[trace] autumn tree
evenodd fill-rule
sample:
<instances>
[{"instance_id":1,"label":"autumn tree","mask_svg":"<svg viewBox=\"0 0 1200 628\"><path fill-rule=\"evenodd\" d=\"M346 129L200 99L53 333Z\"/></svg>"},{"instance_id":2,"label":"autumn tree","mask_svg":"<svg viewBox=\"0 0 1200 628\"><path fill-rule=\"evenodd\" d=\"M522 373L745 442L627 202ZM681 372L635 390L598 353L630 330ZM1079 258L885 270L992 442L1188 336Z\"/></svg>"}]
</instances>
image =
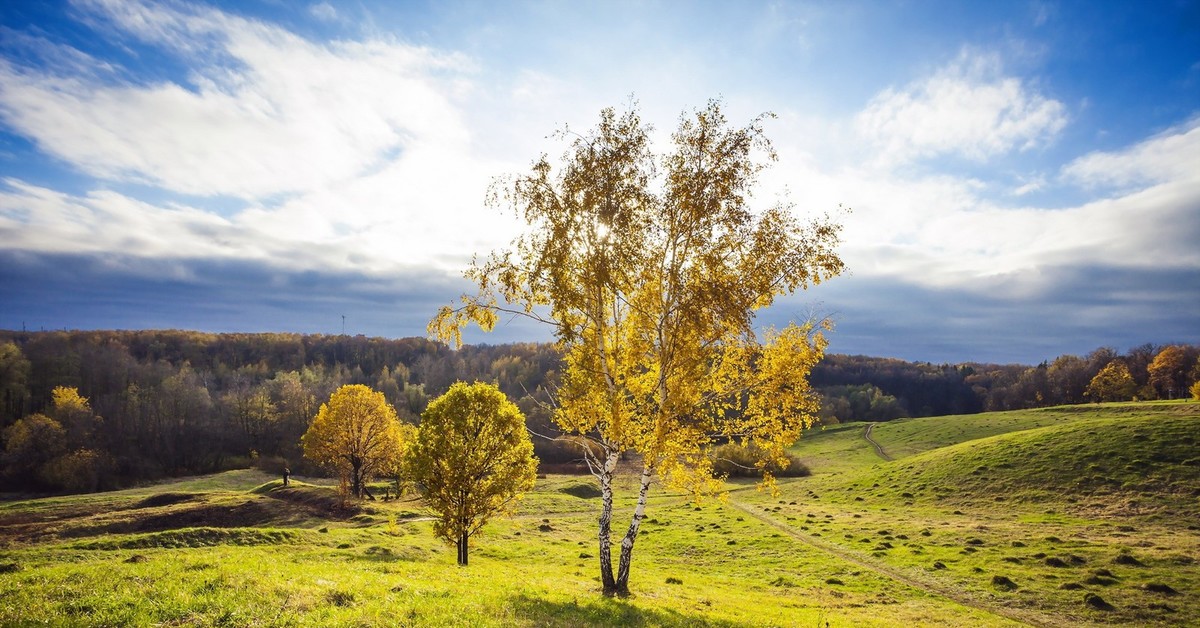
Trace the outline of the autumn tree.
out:
<instances>
[{"instance_id":1,"label":"autumn tree","mask_svg":"<svg viewBox=\"0 0 1200 628\"><path fill-rule=\"evenodd\" d=\"M102 452L88 448L80 448L49 461L42 468L40 474L41 479L50 485L73 492L93 492L99 490L104 486L110 463L109 457Z\"/></svg>"},{"instance_id":2,"label":"autumn tree","mask_svg":"<svg viewBox=\"0 0 1200 628\"><path fill-rule=\"evenodd\" d=\"M1126 365L1121 361L1114 360L1106 365L1091 381L1087 388L1086 395L1095 402L1114 401L1129 401L1136 392L1136 385Z\"/></svg>"},{"instance_id":3,"label":"autumn tree","mask_svg":"<svg viewBox=\"0 0 1200 628\"><path fill-rule=\"evenodd\" d=\"M280 414L267 386L259 386L241 385L226 393L221 399L222 404L232 422L246 438L252 449L261 453L275 453L277 439L271 437L278 426Z\"/></svg>"},{"instance_id":4,"label":"autumn tree","mask_svg":"<svg viewBox=\"0 0 1200 628\"><path fill-rule=\"evenodd\" d=\"M60 424L65 431L68 444L72 447L80 447L89 444L95 431L102 423L102 419L94 413L88 399L80 395L76 387L57 386L51 392L51 406L48 410L48 414Z\"/></svg>"},{"instance_id":5,"label":"autumn tree","mask_svg":"<svg viewBox=\"0 0 1200 628\"><path fill-rule=\"evenodd\" d=\"M423 413L415 442L407 454L405 464L409 478L421 491L426 501L439 515L434 527L435 534L456 545L458 565L467 565L470 539L495 515L511 512L524 493L534 486L537 464L523 414L496 386L484 383L467 384L459 382L452 385L448 392L431 402Z\"/></svg>"},{"instance_id":6,"label":"autumn tree","mask_svg":"<svg viewBox=\"0 0 1200 628\"><path fill-rule=\"evenodd\" d=\"M367 481L396 467L406 445L396 412L381 394L364 385L344 385L334 392L327 403L322 404L313 422L302 438L304 456L324 468L336 473L354 496L363 498Z\"/></svg>"},{"instance_id":7,"label":"autumn tree","mask_svg":"<svg viewBox=\"0 0 1200 628\"><path fill-rule=\"evenodd\" d=\"M652 152L649 129L633 107L622 115L606 108L595 128L583 136L564 131L559 138L572 138L557 172L545 156L535 162L530 173L496 181L488 198L493 205L512 207L530 228L508 248L470 266L465 275L480 287L478 293L441 309L428 328L434 336L460 344L462 327L472 322L491 330L501 314L524 315L551 324L565 358L554 421L564 430L593 441L582 451L602 490L598 534L600 575L605 595L627 595L633 548L645 515L648 491L656 476L698 498L720 490L708 452L715 443L732 440L753 445L770 484L769 466L786 464L784 451L816 417L817 401L806 378L826 347L820 322L763 331L756 327L755 313L780 297L839 274L843 264L834 251L841 227L828 217L800 222L786 203L758 210L750 204L758 173L776 156L762 129L766 114L741 127L731 126L716 101L681 119L666 154ZM618 571L613 573L610 537L617 466L627 451L639 467L635 508L621 541Z\"/></svg>"},{"instance_id":8,"label":"autumn tree","mask_svg":"<svg viewBox=\"0 0 1200 628\"><path fill-rule=\"evenodd\" d=\"M1160 398L1167 399L1172 399L1186 391L1185 379L1190 363L1187 348L1180 346L1172 345L1163 348L1154 358L1148 367L1149 382L1154 388Z\"/></svg>"},{"instance_id":9,"label":"autumn tree","mask_svg":"<svg viewBox=\"0 0 1200 628\"><path fill-rule=\"evenodd\" d=\"M5 474L17 484L25 487L35 485L42 481L41 474L43 466L66 451L66 434L61 425L54 419L42 414L34 414L19 419L3 430L4 450L3 459Z\"/></svg>"}]
</instances>

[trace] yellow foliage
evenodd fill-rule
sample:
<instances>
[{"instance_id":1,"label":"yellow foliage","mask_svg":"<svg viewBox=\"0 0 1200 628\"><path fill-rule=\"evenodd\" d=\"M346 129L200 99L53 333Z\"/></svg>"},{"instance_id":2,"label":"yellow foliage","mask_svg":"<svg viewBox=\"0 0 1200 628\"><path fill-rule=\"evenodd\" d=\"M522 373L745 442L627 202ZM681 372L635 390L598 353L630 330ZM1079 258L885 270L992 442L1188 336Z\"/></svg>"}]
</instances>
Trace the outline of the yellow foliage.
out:
<instances>
[{"instance_id":1,"label":"yellow foliage","mask_svg":"<svg viewBox=\"0 0 1200 628\"><path fill-rule=\"evenodd\" d=\"M707 453L717 438L754 442L764 469L783 459L783 451L815 417L817 404L807 384L808 372L824 352L826 323L794 325L758 336L754 312L772 304L775 298L821 282L842 272L842 262L835 252L841 226L827 216L801 223L786 203L759 210L748 202L760 171L776 156L761 128L767 114L740 128L729 126L718 102L681 118L669 152L658 156L650 148L650 131L634 109L621 115L605 108L594 131L574 138L557 174L544 156L528 174L498 181L488 197L493 204L511 206L530 228L508 248L472 265L465 275L480 288L455 308L443 307L428 327L434 336L458 344L462 327L472 322L490 330L500 312L524 315L551 324L565 355L555 420L565 431L591 438L603 453L586 457L602 488L600 557L605 591L623 593L623 582L610 583L606 527L613 501L608 489L620 455L632 449L642 462L638 502L625 544L632 547L652 477L658 476L699 498L721 489ZM628 549L622 549L622 573L627 575Z\"/></svg>"},{"instance_id":2,"label":"yellow foliage","mask_svg":"<svg viewBox=\"0 0 1200 628\"><path fill-rule=\"evenodd\" d=\"M91 413L91 410L88 399L80 395L77 388L60 386L56 386L51 392L52 404L56 412L70 413L74 412Z\"/></svg>"},{"instance_id":3,"label":"yellow foliage","mask_svg":"<svg viewBox=\"0 0 1200 628\"><path fill-rule=\"evenodd\" d=\"M420 488L428 505L440 516L434 525L434 533L459 547L459 564L466 564L468 539L479 531L493 515L510 513L524 493L534 486L537 464L523 414L497 387L484 383L468 384L458 381L445 394L431 402L423 414L415 442L406 456L408 475Z\"/></svg>"},{"instance_id":4,"label":"yellow foliage","mask_svg":"<svg viewBox=\"0 0 1200 628\"><path fill-rule=\"evenodd\" d=\"M1167 346L1162 349L1148 366L1149 381L1161 398L1173 398L1182 394L1186 377L1187 357L1184 348L1179 346Z\"/></svg>"},{"instance_id":5,"label":"yellow foliage","mask_svg":"<svg viewBox=\"0 0 1200 628\"><path fill-rule=\"evenodd\" d=\"M1127 367L1123 362L1114 360L1101 369L1088 385L1085 394L1095 402L1127 401L1131 399L1136 391L1136 385Z\"/></svg>"},{"instance_id":6,"label":"yellow foliage","mask_svg":"<svg viewBox=\"0 0 1200 628\"><path fill-rule=\"evenodd\" d=\"M323 467L336 473L351 493L362 497L365 482L373 477L390 473L397 469L406 444L405 437L412 431L403 429L395 410L381 394L364 385L345 385L333 393L327 403L322 404L317 415L301 440L305 457Z\"/></svg>"},{"instance_id":7,"label":"yellow foliage","mask_svg":"<svg viewBox=\"0 0 1200 628\"><path fill-rule=\"evenodd\" d=\"M61 424L54 419L42 414L34 414L19 419L3 430L4 456L8 473L17 476L32 476L48 461L60 455L66 448L67 435Z\"/></svg>"},{"instance_id":8,"label":"yellow foliage","mask_svg":"<svg viewBox=\"0 0 1200 628\"><path fill-rule=\"evenodd\" d=\"M108 462L107 454L91 449L84 448L69 453L49 461L40 471L41 478L49 484L73 492L85 492L99 490L103 473Z\"/></svg>"}]
</instances>

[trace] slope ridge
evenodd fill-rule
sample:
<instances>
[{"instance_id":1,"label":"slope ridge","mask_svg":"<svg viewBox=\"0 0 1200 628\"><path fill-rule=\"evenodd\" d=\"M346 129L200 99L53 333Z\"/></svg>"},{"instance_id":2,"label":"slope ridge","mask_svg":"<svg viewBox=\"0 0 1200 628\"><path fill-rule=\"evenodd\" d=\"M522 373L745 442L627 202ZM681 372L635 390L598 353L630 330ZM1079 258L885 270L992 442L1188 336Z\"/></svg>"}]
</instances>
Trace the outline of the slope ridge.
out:
<instances>
[{"instance_id":1,"label":"slope ridge","mask_svg":"<svg viewBox=\"0 0 1200 628\"><path fill-rule=\"evenodd\" d=\"M913 495L914 499L932 499L956 502L988 502L1001 501L1034 502L1060 500L1092 507L1102 502L1108 509L1128 509L1142 513L1159 510L1182 517L1200 515L1196 497L1200 497L1200 454L1196 445L1200 418L1194 415L1103 417L1017 431L961 442L872 467L864 472L846 477L856 485L879 484Z\"/></svg>"}]
</instances>

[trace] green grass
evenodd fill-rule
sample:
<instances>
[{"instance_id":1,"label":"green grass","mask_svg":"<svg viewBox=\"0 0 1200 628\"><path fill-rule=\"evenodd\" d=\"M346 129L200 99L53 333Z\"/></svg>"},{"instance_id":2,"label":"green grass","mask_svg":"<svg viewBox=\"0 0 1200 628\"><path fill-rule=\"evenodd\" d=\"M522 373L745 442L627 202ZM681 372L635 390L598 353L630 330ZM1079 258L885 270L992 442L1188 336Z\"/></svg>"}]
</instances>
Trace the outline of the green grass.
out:
<instances>
[{"instance_id":1,"label":"green grass","mask_svg":"<svg viewBox=\"0 0 1200 628\"><path fill-rule=\"evenodd\" d=\"M747 493L737 498L754 512L768 514L837 552L905 575L986 606L998 606L1026 613L1029 623L1052 625L1200 625L1200 468L1197 464L1200 404L1108 404L978 416L961 426L943 424L969 417L911 420L897 426L879 425L872 435L891 453L922 451L888 463L879 459L853 473L831 472L807 480L786 482L777 498ZM1100 611L1083 602L1086 594L1101 596L1113 609Z\"/></svg>"},{"instance_id":2,"label":"green grass","mask_svg":"<svg viewBox=\"0 0 1200 628\"><path fill-rule=\"evenodd\" d=\"M1179 414L1196 416L1195 404L1176 402L1096 404L968 415L897 420L877 425L872 437L882 445L887 453L896 459L963 442L1042 427L1106 418L1133 418Z\"/></svg>"},{"instance_id":3,"label":"green grass","mask_svg":"<svg viewBox=\"0 0 1200 628\"><path fill-rule=\"evenodd\" d=\"M477 544L467 568L456 567L452 550L433 539L429 521L402 521L389 528L388 514L412 507L404 502L370 506L379 523L356 525L328 521L319 529L193 528L26 545L0 552L0 563L17 566L0 577L0 624L19 624L23 619L47 618L67 624L116 625L489 625L498 626L659 625L674 626L817 625L822 617L865 626L887 626L878 609L924 621L1006 626L1002 619L940 599L792 541L758 521L714 502L697 510L678 496L658 495L638 546L633 599L615 600L600 597L596 575L593 512L554 514L537 512L495 522ZM555 501L579 479L551 477L545 483L546 500ZM833 588L824 581L838 577L844 584Z\"/></svg>"},{"instance_id":4,"label":"green grass","mask_svg":"<svg viewBox=\"0 0 1200 628\"><path fill-rule=\"evenodd\" d=\"M876 454L872 446L861 437L867 423L846 423L806 431L802 437L789 451L800 459L813 473L820 474L856 472L860 469L883 461Z\"/></svg>"},{"instance_id":5,"label":"green grass","mask_svg":"<svg viewBox=\"0 0 1200 628\"><path fill-rule=\"evenodd\" d=\"M696 505L656 485L635 551L631 599L607 599L599 594L594 527L600 499L590 479L557 475L540 480L515 517L493 521L473 545L470 567L457 567L453 548L434 539L429 513L413 498L341 508L333 486L305 478L284 489L277 478L252 471L239 471L110 493L0 503L0 625L361 626L386 625L441 626L811 626L1200 625L1200 468L1196 464L1200 404L1126 404L896 422L875 427L874 436L896 460L885 463L862 438L863 424L839 426L806 435L794 449L813 469L814 477L782 480L778 496L756 491L750 481L734 484L728 500ZM628 523L630 491L623 489L615 524ZM1100 610L1083 601L1086 595L1100 596L1112 610Z\"/></svg>"}]
</instances>

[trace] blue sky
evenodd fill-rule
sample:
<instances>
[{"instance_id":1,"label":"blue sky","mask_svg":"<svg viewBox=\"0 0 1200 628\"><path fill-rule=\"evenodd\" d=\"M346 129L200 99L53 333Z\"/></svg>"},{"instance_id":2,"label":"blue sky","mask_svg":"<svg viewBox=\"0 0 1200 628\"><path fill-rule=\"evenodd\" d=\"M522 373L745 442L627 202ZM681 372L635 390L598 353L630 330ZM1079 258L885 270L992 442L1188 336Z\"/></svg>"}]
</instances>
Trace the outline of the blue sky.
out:
<instances>
[{"instance_id":1,"label":"blue sky","mask_svg":"<svg viewBox=\"0 0 1200 628\"><path fill-rule=\"evenodd\" d=\"M186 328L216 331L342 332L389 336L421 335L434 310L468 288L458 276L471 257L505 245L520 225L483 205L485 189L494 177L523 170L541 153L559 154L563 147L547 136L560 127L588 128L604 106L624 106L633 97L664 140L681 114L719 96L735 122L772 110L778 117L766 126L781 159L763 175L757 199L765 205L787 198L803 216L846 206L843 254L849 274L781 301L761 316L766 324L817 314L836 320L830 351L933 361L1035 362L1092 349L1200 340L1200 2L1122 2L363 2L81 2L0 2L0 329ZM513 320L475 341L545 340L547 331Z\"/></svg>"}]
</instances>

